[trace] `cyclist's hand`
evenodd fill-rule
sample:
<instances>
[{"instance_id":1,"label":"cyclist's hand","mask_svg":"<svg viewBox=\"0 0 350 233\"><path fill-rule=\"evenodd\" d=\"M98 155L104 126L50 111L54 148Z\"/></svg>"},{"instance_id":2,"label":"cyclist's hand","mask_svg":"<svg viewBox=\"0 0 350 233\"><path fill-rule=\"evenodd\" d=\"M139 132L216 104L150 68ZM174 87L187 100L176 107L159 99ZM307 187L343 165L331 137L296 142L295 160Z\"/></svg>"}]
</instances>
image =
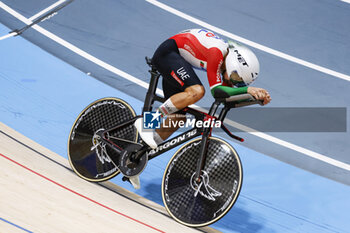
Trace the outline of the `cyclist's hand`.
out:
<instances>
[{"instance_id":1,"label":"cyclist's hand","mask_svg":"<svg viewBox=\"0 0 350 233\"><path fill-rule=\"evenodd\" d=\"M248 88L247 92L252 95L255 99L260 100L262 100L264 105L268 104L271 100L271 98L269 94L266 90L262 88L252 87L248 87Z\"/></svg>"}]
</instances>

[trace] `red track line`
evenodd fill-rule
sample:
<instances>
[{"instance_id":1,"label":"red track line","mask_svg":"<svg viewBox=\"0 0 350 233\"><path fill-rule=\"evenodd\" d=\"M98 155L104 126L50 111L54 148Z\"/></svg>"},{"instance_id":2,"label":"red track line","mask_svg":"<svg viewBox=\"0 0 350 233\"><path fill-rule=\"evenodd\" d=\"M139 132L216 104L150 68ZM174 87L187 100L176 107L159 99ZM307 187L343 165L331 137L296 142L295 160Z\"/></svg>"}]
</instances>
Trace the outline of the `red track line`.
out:
<instances>
[{"instance_id":1,"label":"red track line","mask_svg":"<svg viewBox=\"0 0 350 233\"><path fill-rule=\"evenodd\" d=\"M136 222L152 229L159 232L165 233L165 232L149 225L138 220L115 210L88 197L60 184L53 180L29 168L19 163L4 155L0 153L0 157L1 156L10 161L27 170L39 176L52 183L57 185L62 188L75 194L81 197L98 205L113 212Z\"/></svg>"}]
</instances>

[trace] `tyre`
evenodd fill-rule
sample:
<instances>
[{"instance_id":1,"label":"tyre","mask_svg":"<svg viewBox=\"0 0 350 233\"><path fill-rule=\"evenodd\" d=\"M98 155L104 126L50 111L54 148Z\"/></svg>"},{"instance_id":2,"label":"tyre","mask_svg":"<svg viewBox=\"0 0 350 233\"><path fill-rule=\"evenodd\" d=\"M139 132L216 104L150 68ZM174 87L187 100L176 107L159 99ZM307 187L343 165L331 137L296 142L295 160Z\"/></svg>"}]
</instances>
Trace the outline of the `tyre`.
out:
<instances>
[{"instance_id":1,"label":"tyre","mask_svg":"<svg viewBox=\"0 0 350 233\"><path fill-rule=\"evenodd\" d=\"M225 215L231 208L238 198L242 183L242 168L240 159L233 147L223 140L215 137L210 137L208 141L208 146L204 168L201 175L201 180L198 184L195 179L196 170L200 155L199 154L201 143L201 138L194 139L183 146L176 152L168 164L163 177L162 188L163 201L166 208L169 213L174 219L183 224L192 227L202 227L213 223Z\"/></svg>"},{"instance_id":2,"label":"tyre","mask_svg":"<svg viewBox=\"0 0 350 233\"><path fill-rule=\"evenodd\" d=\"M119 171L117 167L110 158L119 155L107 145L102 142L96 134L97 132L112 128L135 117L136 116L135 112L129 104L120 99L111 97L97 100L86 107L78 116L71 130L68 141L68 156L70 164L75 173L76 173L83 179L94 182L99 182L107 180L117 175ZM122 148L132 142L137 142L138 138L136 128L131 124L127 125L110 132L108 134L109 139Z\"/></svg>"}]
</instances>

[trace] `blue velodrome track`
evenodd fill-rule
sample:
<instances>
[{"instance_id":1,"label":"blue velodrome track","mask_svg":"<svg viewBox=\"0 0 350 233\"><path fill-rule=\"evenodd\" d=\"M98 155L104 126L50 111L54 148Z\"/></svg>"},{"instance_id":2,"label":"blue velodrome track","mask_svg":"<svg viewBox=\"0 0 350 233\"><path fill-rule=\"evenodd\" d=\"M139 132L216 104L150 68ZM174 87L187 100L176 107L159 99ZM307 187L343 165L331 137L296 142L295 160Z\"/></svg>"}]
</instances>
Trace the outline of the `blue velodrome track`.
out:
<instances>
[{"instance_id":1,"label":"blue velodrome track","mask_svg":"<svg viewBox=\"0 0 350 233\"><path fill-rule=\"evenodd\" d=\"M350 4L339 1L270 1L263 4L258 1L234 1L206 2L200 1L162 1L167 5L195 18L221 29L276 50L340 73L322 72L288 60L262 50L255 49L262 63L262 76L255 84L269 90L273 98L272 105L278 107L310 106L315 107L348 107L350 85L345 74L350 74L350 29L346 22L350 20ZM79 55L33 29L23 32L23 38L15 37L0 41L0 120L4 123L51 150L66 157L67 137L75 118L86 105L98 98L109 96L114 96L127 100L139 114L146 89L125 79L126 75L114 69L107 69ZM231 141L241 156L244 170L244 184L238 201L229 213L212 227L224 232L349 232L350 188L349 171L303 154L304 150L295 151L246 133L241 133L246 139L244 145ZM144 62L144 55L151 55L158 44L175 32L198 25L174 11L167 11L145 1L102 1L98 4L94 1L74 1L51 19L38 24L43 28L68 41L82 50L138 79L147 83L149 77ZM340 133L268 133L273 136L349 165L349 132ZM151 161L141 177L142 188L134 192L158 203L162 203L160 191L162 174L173 151ZM23 16L29 18L56 1L12 1L1 1ZM19 19L0 8L0 36L14 29L26 26ZM130 190L130 186L116 177L112 181ZM225 18L229 14L234 25ZM202 104L211 98L208 94Z\"/></svg>"}]
</instances>

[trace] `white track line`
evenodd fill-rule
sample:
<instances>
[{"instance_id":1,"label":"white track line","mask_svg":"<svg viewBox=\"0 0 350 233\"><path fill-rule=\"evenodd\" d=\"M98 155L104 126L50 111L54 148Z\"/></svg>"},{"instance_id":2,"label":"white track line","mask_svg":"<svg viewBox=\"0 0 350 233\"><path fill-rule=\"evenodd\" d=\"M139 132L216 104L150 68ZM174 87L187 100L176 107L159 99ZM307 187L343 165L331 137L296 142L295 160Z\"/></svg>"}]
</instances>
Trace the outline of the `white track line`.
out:
<instances>
[{"instance_id":1,"label":"white track line","mask_svg":"<svg viewBox=\"0 0 350 233\"><path fill-rule=\"evenodd\" d=\"M76 53L88 60L104 68L109 71L130 81L146 89L148 89L149 84L127 73L116 68L89 54L68 42L41 27L37 25L34 25L33 28L42 34L58 43L59 44ZM350 171L350 165L333 159L326 156L298 146L294 144L287 142L264 133L258 132L253 129L228 119L224 120L232 126L236 128L277 144L290 149L304 154L308 156L319 160L337 167ZM27 24L33 23L32 22L0 1L0 7L18 19ZM157 89L157 94L162 94L162 89ZM192 105L193 106L206 111L198 106Z\"/></svg>"},{"instance_id":2,"label":"white track line","mask_svg":"<svg viewBox=\"0 0 350 233\"><path fill-rule=\"evenodd\" d=\"M38 25L33 25L32 28L61 45L92 62L112 72L122 77L147 89L148 89L149 84L132 76L121 70L116 68L89 54L70 43L57 36L41 27ZM0 3L0 7L21 21L28 25L32 23L32 21L26 18L6 5L1 1Z\"/></svg>"},{"instance_id":3,"label":"white track line","mask_svg":"<svg viewBox=\"0 0 350 233\"><path fill-rule=\"evenodd\" d=\"M342 2L349 3L350 5L350 0L341 0Z\"/></svg>"},{"instance_id":4,"label":"white track line","mask_svg":"<svg viewBox=\"0 0 350 233\"><path fill-rule=\"evenodd\" d=\"M209 24L205 22L195 18L166 5L155 0L145 0L148 2L162 9L178 16L191 22L199 25L210 30L218 33L234 40L239 41L250 46L263 51L282 58L293 62L307 67L342 79L350 82L350 76L345 74L340 73L324 67L314 64L298 58L292 56L262 45L246 39Z\"/></svg>"},{"instance_id":5,"label":"white track line","mask_svg":"<svg viewBox=\"0 0 350 233\"><path fill-rule=\"evenodd\" d=\"M44 9L28 19L32 21L33 21L37 18L41 16L54 8L62 3L66 1L67 0L61 0Z\"/></svg>"},{"instance_id":6,"label":"white track line","mask_svg":"<svg viewBox=\"0 0 350 233\"><path fill-rule=\"evenodd\" d=\"M18 34L15 32L11 32L13 33L10 33L1 37L0 36L0 41L13 36L16 36Z\"/></svg>"}]
</instances>

